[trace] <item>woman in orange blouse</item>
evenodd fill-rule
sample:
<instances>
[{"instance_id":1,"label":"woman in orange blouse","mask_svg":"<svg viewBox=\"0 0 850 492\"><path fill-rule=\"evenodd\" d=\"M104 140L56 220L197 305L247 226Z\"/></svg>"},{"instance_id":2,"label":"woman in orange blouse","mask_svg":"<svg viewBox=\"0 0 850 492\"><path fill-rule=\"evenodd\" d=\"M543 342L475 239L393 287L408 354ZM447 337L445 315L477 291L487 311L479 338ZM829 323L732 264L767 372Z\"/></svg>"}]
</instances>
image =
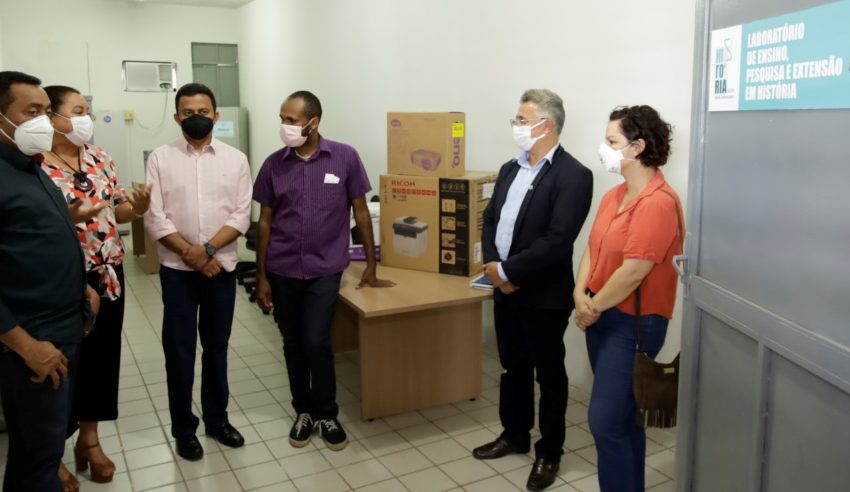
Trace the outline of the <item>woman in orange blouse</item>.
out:
<instances>
[{"instance_id":1,"label":"woman in orange blouse","mask_svg":"<svg viewBox=\"0 0 850 492\"><path fill-rule=\"evenodd\" d=\"M87 281L101 296L101 308L91 334L82 340L76 376L69 436L79 428L80 432L74 449L77 472L83 472L91 466L91 481L103 483L111 481L116 467L99 445L98 422L117 419L117 400L124 305L123 246L116 224L130 222L147 211L150 195L148 189L133 189L128 193L118 183L115 164L110 156L100 148L87 143L92 138L93 123L87 103L77 90L63 86L44 87L51 101L51 121L55 130L52 150L43 154L42 169L60 189L69 204L81 245L86 257ZM65 490L76 490L79 486L78 481L61 463L59 473Z\"/></svg>"},{"instance_id":2,"label":"woman in orange blouse","mask_svg":"<svg viewBox=\"0 0 850 492\"><path fill-rule=\"evenodd\" d=\"M671 264L673 256L680 253L683 226L680 222L681 206L676 192L667 184L659 167L666 163L670 152L671 128L649 105L616 108L610 115L605 138L598 151L605 170L623 175L625 182L608 191L602 200L591 230L589 242L581 260L574 293L577 326L585 331L588 351L594 378L589 411L589 425L595 441L598 457L598 479L602 492L644 491L645 430L637 424L632 385L633 366L636 348L654 358L664 344L668 321L672 315L678 278ZM639 289L640 340L636 340L637 300L635 293Z\"/></svg>"}]
</instances>

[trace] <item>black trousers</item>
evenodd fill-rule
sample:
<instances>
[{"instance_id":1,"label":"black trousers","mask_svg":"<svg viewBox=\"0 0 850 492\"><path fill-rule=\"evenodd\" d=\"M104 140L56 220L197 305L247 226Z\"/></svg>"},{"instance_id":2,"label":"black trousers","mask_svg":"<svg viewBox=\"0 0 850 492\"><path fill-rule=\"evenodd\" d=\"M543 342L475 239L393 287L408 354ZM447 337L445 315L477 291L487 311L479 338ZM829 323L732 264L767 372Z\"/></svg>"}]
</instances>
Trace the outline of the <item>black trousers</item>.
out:
<instances>
[{"instance_id":1,"label":"black trousers","mask_svg":"<svg viewBox=\"0 0 850 492\"><path fill-rule=\"evenodd\" d=\"M331 344L330 331L334 308L339 292L341 273L328 276L306 279L289 278L267 273L271 288L276 320L283 338L283 348L292 397L292 404L296 413L309 413L314 420L337 418L338 406L336 402L336 388L334 355Z\"/></svg>"},{"instance_id":2,"label":"black trousers","mask_svg":"<svg viewBox=\"0 0 850 492\"><path fill-rule=\"evenodd\" d=\"M182 271L162 266L160 272L164 308L162 340L166 362L167 382L172 437L179 438L195 435L200 420L192 411L192 392L196 351L196 341L199 335L202 348L201 406L206 428L227 424L227 408L229 393L227 374L227 353L235 305L236 281L235 273L222 271L211 279L196 271Z\"/></svg>"},{"instance_id":3,"label":"black trousers","mask_svg":"<svg viewBox=\"0 0 850 492\"><path fill-rule=\"evenodd\" d=\"M69 378L61 383L58 389L53 389L50 377L38 384L30 380L34 374L21 357L4 346L0 350L0 391L3 409L8 429L8 447L3 488L3 492L54 492L62 489L57 473L64 451L67 427L71 411L72 395L79 351L79 343L54 343L57 349L61 350L68 359Z\"/></svg>"},{"instance_id":4,"label":"black trousers","mask_svg":"<svg viewBox=\"0 0 850 492\"><path fill-rule=\"evenodd\" d=\"M118 394L121 348L121 342L125 303L125 284L123 267L120 265L114 268L121 284L122 296L115 300L101 297L100 309L92 332L82 340L80 345L78 369L74 390L72 413L68 436L72 435L78 427L78 422L94 422L116 420L118 416ZM87 283L101 295L104 291L99 285L99 274L91 271L87 276Z\"/></svg>"},{"instance_id":5,"label":"black trousers","mask_svg":"<svg viewBox=\"0 0 850 492\"><path fill-rule=\"evenodd\" d=\"M568 379L564 363L565 349L563 338L571 311L539 309L518 306L509 301L495 301L493 307L499 357L504 370L501 376L499 414L504 429L502 437L518 449L527 450L530 446L530 432L534 425L534 379L540 384L539 427L541 437L535 444L536 456L559 462L565 437L565 417L568 395Z\"/></svg>"}]
</instances>

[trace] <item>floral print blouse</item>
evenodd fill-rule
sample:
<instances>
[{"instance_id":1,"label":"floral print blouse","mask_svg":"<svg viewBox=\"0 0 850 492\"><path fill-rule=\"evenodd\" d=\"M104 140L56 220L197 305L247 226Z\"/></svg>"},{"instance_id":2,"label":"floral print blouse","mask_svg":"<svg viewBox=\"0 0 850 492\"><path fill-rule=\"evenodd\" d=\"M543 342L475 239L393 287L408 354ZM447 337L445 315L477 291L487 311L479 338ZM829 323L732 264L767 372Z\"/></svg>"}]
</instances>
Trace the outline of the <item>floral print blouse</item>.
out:
<instances>
[{"instance_id":1,"label":"floral print blouse","mask_svg":"<svg viewBox=\"0 0 850 492\"><path fill-rule=\"evenodd\" d=\"M96 216L83 223L75 224L78 237L85 254L88 272L95 272L99 274L100 291L102 296L114 300L121 296L121 286L114 267L122 264L124 256L124 247L118 231L115 207L126 201L124 189L119 185L114 161L104 150L96 146L86 144L80 150L80 169L94 185L89 191L82 191L76 187L74 173L68 168L53 153L45 153L42 169L60 189L68 203L75 199L83 200L83 207L93 207L104 200L110 204Z\"/></svg>"}]
</instances>

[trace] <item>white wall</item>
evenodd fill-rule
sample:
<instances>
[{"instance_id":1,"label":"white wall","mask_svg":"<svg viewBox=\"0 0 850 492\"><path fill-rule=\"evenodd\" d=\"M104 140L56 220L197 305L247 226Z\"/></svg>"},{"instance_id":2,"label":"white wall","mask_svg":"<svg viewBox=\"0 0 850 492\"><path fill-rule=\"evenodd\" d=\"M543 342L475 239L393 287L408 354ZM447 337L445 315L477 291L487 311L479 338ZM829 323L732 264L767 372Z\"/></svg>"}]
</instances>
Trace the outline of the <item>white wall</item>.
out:
<instances>
[{"instance_id":1,"label":"white wall","mask_svg":"<svg viewBox=\"0 0 850 492\"><path fill-rule=\"evenodd\" d=\"M45 85L56 84L69 85L94 96L93 106L96 110L132 108L135 112L135 120L127 125L129 166L132 176L119 176L122 182L143 181L142 151L154 148L179 136L179 128L173 121L174 93L150 93L124 92L121 71L122 60L174 61L178 65L178 85L192 80L191 42L239 43L238 26L234 19L236 10L228 9L191 7L108 0L28 0L0 2L0 21L4 42L0 48L4 68L30 73L42 79ZM140 125L159 128L154 131L145 130ZM164 123L159 126L164 111Z\"/></svg>"},{"instance_id":2,"label":"white wall","mask_svg":"<svg viewBox=\"0 0 850 492\"><path fill-rule=\"evenodd\" d=\"M132 180L142 178L141 153L180 135L172 119L173 95L122 92L120 62L125 59L178 62L179 84L191 80L190 42L239 43L241 101L249 109L250 155L255 173L266 156L281 146L278 136L278 107L285 96L299 88L314 91L322 101L325 111L321 131L326 137L352 144L361 154L374 187L386 167L386 111L466 111L467 120L467 169L494 170L517 153L507 122L515 113L521 93L532 86L556 90L565 100L568 117L561 140L565 148L594 171L596 180L592 215L577 242L576 261L586 243L589 226L601 196L620 179L602 172L595 154L611 109L620 104L650 104L675 126L673 156L664 170L668 180L686 201L694 18L694 0L658 0L649 4L624 0L604 2L564 2L560 0L510 1L506 0L405 2L396 0L323 0L256 0L236 10L102 0L32 0L0 3L0 66L36 74L47 83L66 83L94 95L97 109L134 108L137 120L130 126L129 154L132 160ZM579 381L588 377L582 336L572 327L567 334L569 374ZM676 351L680 338L678 306L662 358ZM150 127L158 123L166 103L165 127L153 133L140 129L139 121ZM27 18L49 20L35 37ZM62 22L49 22L61 11ZM87 57L93 74L87 78Z\"/></svg>"},{"instance_id":3,"label":"white wall","mask_svg":"<svg viewBox=\"0 0 850 492\"><path fill-rule=\"evenodd\" d=\"M667 178L685 200L689 143L694 13L694 1L664 0L647 3L619 0L604 2L565 2L558 0L520 2L504 0L478 1L434 0L427 2L401 2L397 0L327 0L320 2L289 0L256 0L240 9L242 29L240 52L242 100L251 113L251 153L256 164L282 145L277 138L278 108L285 95L302 88L315 92L323 104L322 134L353 145L361 154L374 187L386 167L386 140L385 115L387 111L465 111L467 120L467 169L496 170L516 153L507 120L515 114L521 92L530 87L546 87L558 92L566 102L567 118L561 140L566 149L595 172L594 209L577 244L576 261L583 250L592 217L604 192L621 180L600 170L596 154L611 108L624 104L651 104L675 127L672 159L664 169ZM680 316L675 316L664 355L676 352L679 344ZM586 375L587 364L580 354L569 363L571 377ZM572 327L566 340L583 355L583 337Z\"/></svg>"}]
</instances>

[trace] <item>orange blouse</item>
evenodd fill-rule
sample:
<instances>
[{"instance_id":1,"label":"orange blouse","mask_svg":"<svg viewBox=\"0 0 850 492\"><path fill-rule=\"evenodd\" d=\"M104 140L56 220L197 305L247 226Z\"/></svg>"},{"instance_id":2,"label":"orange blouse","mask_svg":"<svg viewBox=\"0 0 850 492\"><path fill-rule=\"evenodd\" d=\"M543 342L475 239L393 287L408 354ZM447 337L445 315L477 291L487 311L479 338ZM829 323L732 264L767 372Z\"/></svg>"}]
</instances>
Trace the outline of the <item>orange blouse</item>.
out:
<instances>
[{"instance_id":1,"label":"orange blouse","mask_svg":"<svg viewBox=\"0 0 850 492\"><path fill-rule=\"evenodd\" d=\"M591 264L588 287L592 292L599 292L611 276L623 263L624 259L639 259L653 261L655 265L641 283L641 314L658 314L668 319L672 317L678 279L672 264L673 256L682 253L682 239L679 235L679 217L677 210L681 211L681 204L677 194L665 181L662 173L659 169L644 190L618 213L619 208L627 189L625 182L608 191L602 200L590 233L589 246ZM632 315L636 314L634 292L616 307L622 311ZM683 223L681 234L685 233Z\"/></svg>"}]
</instances>

